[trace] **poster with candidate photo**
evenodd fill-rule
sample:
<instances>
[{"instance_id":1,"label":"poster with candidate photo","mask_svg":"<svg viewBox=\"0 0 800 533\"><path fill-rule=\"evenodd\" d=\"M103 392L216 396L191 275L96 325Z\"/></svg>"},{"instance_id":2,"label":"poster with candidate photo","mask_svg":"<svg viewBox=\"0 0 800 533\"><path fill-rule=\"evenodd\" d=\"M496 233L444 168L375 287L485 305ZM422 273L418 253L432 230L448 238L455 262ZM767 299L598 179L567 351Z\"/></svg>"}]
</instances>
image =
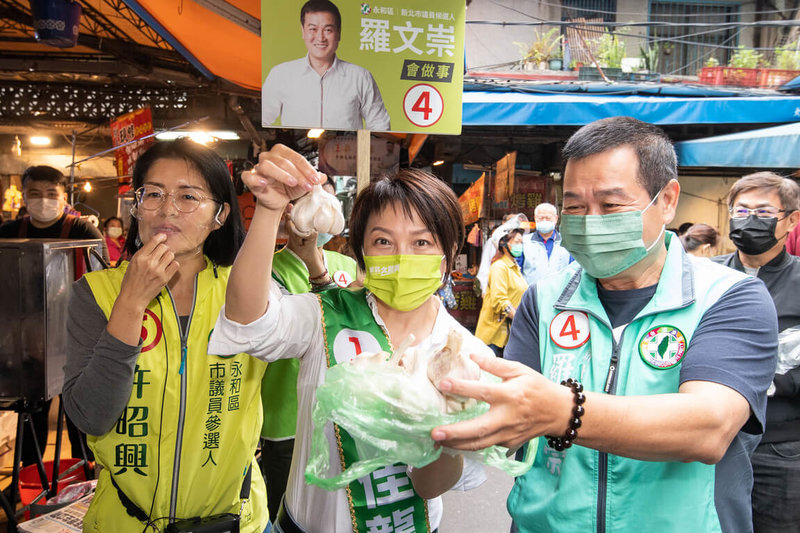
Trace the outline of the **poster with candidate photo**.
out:
<instances>
[{"instance_id":1,"label":"poster with candidate photo","mask_svg":"<svg viewBox=\"0 0 800 533\"><path fill-rule=\"evenodd\" d=\"M386 131L440 134L461 134L465 4L464 0L389 0L377 2L359 2L354 0L262 1L262 126L269 127Z\"/></svg>"}]
</instances>

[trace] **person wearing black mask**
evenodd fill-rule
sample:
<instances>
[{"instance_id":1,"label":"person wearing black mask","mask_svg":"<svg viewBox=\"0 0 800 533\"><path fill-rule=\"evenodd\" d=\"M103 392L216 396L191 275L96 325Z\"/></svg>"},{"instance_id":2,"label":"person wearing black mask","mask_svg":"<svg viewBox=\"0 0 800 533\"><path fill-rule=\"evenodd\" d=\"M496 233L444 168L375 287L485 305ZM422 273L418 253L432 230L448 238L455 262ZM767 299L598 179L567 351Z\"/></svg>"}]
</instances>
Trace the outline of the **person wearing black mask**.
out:
<instances>
[{"instance_id":1,"label":"person wearing black mask","mask_svg":"<svg viewBox=\"0 0 800 533\"><path fill-rule=\"evenodd\" d=\"M785 249L786 237L800 222L800 186L792 180L769 172L758 172L744 177L734 184L729 194L728 203L730 214L730 237L738 251L712 259L717 262L755 276L764 282L772 297L777 311L779 331L779 356L775 377L768 391L765 432L752 455L754 482L752 497L754 529L755 533L795 531L800 520L800 369L798 365L800 334L800 257L789 255Z\"/></svg>"}]
</instances>

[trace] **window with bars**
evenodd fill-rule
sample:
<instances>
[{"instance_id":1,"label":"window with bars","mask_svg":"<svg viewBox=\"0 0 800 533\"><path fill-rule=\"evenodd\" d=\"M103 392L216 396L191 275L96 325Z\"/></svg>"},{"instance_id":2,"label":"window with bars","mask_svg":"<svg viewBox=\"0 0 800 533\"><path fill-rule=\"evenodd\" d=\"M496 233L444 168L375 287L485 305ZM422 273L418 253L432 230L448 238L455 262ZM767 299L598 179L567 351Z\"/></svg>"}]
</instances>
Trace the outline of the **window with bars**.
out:
<instances>
[{"instance_id":1,"label":"window with bars","mask_svg":"<svg viewBox=\"0 0 800 533\"><path fill-rule=\"evenodd\" d=\"M739 23L740 4L727 2L679 2L663 0L651 0L649 4L649 21L669 23L663 26L656 25L649 28L649 37L659 45L659 71L664 74L694 75L704 64L707 60L713 57L722 65L726 65L732 52L738 42L739 28L725 27L714 29L715 25ZM688 22L708 24L708 26L685 26Z\"/></svg>"},{"instance_id":2,"label":"window with bars","mask_svg":"<svg viewBox=\"0 0 800 533\"><path fill-rule=\"evenodd\" d=\"M578 19L602 19L603 22L616 22L617 0L562 0L562 8L561 12L563 21Z\"/></svg>"}]
</instances>

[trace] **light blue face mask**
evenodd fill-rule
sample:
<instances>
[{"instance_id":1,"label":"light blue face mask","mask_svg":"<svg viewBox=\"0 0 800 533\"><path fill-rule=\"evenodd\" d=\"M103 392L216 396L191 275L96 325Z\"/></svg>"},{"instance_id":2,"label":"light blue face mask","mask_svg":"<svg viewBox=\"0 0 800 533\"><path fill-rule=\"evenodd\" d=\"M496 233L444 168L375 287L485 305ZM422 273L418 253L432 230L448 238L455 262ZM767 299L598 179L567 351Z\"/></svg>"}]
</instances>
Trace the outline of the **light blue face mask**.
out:
<instances>
[{"instance_id":1,"label":"light blue face mask","mask_svg":"<svg viewBox=\"0 0 800 533\"><path fill-rule=\"evenodd\" d=\"M333 235L328 233L320 232L319 231L317 238L317 247L321 247L328 243L333 237Z\"/></svg>"},{"instance_id":2,"label":"light blue face mask","mask_svg":"<svg viewBox=\"0 0 800 533\"><path fill-rule=\"evenodd\" d=\"M660 194L661 190L642 211L631 211L602 215L563 215L560 230L562 238L562 244L589 275L599 279L609 278L618 275L644 259L660 240L665 231L664 225L658 236L649 246L645 246L642 237L643 229L642 216L653 204Z\"/></svg>"}]
</instances>

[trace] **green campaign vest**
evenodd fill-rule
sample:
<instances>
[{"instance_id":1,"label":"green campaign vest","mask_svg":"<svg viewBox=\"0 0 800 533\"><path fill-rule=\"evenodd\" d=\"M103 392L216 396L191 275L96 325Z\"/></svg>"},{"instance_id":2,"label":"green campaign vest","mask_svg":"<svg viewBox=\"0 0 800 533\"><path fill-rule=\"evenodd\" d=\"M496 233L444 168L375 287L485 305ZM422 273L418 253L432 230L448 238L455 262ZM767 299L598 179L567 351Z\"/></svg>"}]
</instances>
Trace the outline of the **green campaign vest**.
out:
<instances>
[{"instance_id":1,"label":"green campaign vest","mask_svg":"<svg viewBox=\"0 0 800 533\"><path fill-rule=\"evenodd\" d=\"M538 282L536 288L542 374L555 382L573 376L582 382L586 390L627 396L678 393L681 362L702 316L731 286L745 278L743 274L707 261L698 261L685 254L679 240L668 232L666 237L668 246L667 258L653 298L623 330L618 344L614 339L607 315L597 296L596 281L575 264L558 275ZM699 463L642 461L603 453L577 445L561 452L548 447L542 437L532 470L517 479L506 504L520 532L584 533L588 531L619 532L642 531L672 533L678 531L719 532L720 524L714 502L715 466Z\"/></svg>"},{"instance_id":2,"label":"green campaign vest","mask_svg":"<svg viewBox=\"0 0 800 533\"><path fill-rule=\"evenodd\" d=\"M427 502L416 494L403 464L395 464L377 470L366 476L355 481L346 488L354 533L372 531L414 531L418 533L430 531ZM386 332L377 323L365 298L366 290L333 289L319 294L322 311L325 345L328 367L347 361L359 354L391 349ZM346 431L334 425L339 451L340 460L344 469L358 460L355 442Z\"/></svg>"},{"instance_id":3,"label":"green campaign vest","mask_svg":"<svg viewBox=\"0 0 800 533\"><path fill-rule=\"evenodd\" d=\"M162 531L172 506L176 518L204 517L222 513L238 513L241 506L240 493L247 468L253 468L250 496L242 511L242 532L261 533L268 520L265 484L254 459L261 422L259 387L266 364L244 353L228 357L210 356L207 352L208 341L224 300L230 267L213 267L206 257L207 267L196 276L194 303L185 344L181 340L180 326L171 296L166 288L146 308L142 326L143 345L136 364L131 393L126 408L113 428L102 436L88 436L87 440L103 470L100 475L95 496L83 522L84 532L141 532L143 524L127 514L110 479L111 475L128 498L154 519ZM86 279L100 308L108 318L129 263L123 262L118 268L86 274Z\"/></svg>"},{"instance_id":4,"label":"green campaign vest","mask_svg":"<svg viewBox=\"0 0 800 533\"><path fill-rule=\"evenodd\" d=\"M274 361L268 365L261 387L261 394L263 409L263 423L260 436L270 440L283 440L293 438L296 430L297 410L297 379L299 371L299 360L295 358ZM286 247L274 254L272 277L293 294L307 293L312 290L308 278L309 274L306 265ZM325 250L324 253L329 273L339 286L344 287L356 279L357 268L354 260L341 254Z\"/></svg>"}]
</instances>

